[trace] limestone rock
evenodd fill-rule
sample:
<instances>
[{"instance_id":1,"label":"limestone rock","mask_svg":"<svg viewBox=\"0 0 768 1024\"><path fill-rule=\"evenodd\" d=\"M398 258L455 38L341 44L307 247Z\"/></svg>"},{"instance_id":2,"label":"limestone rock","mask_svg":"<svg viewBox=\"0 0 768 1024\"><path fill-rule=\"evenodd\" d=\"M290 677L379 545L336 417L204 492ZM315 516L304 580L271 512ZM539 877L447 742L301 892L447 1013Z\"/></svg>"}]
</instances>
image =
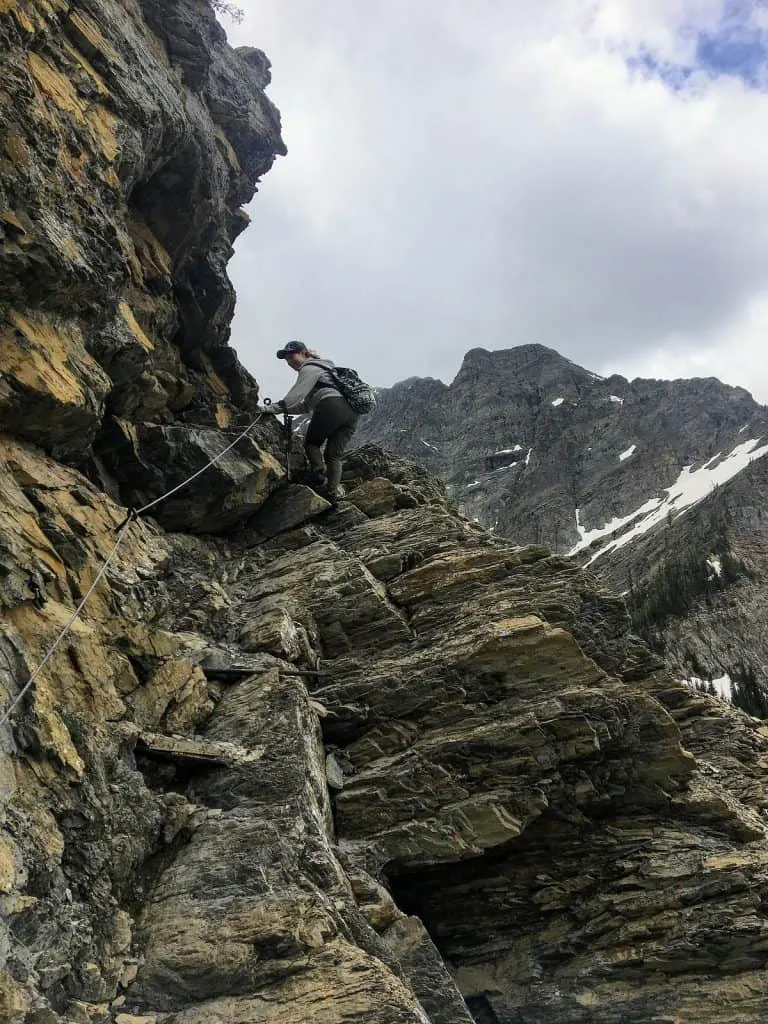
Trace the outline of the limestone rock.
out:
<instances>
[{"instance_id":1,"label":"limestone rock","mask_svg":"<svg viewBox=\"0 0 768 1024\"><path fill-rule=\"evenodd\" d=\"M379 477L361 484L347 494L347 499L355 505L368 516L373 517L395 511L399 508L414 507L417 503L407 490L400 488L388 479Z\"/></svg>"},{"instance_id":2,"label":"limestone rock","mask_svg":"<svg viewBox=\"0 0 768 1024\"><path fill-rule=\"evenodd\" d=\"M209 696L204 672L187 659L163 663L153 675L135 691L132 701L134 719L142 728L161 729L171 733L193 732L197 722L205 718L213 708Z\"/></svg>"},{"instance_id":3,"label":"limestone rock","mask_svg":"<svg viewBox=\"0 0 768 1024\"><path fill-rule=\"evenodd\" d=\"M102 434L97 450L106 465L114 470L121 482L121 498L128 507L141 507L181 484L223 453L232 439L216 431L142 424L135 426L114 419ZM182 491L162 501L148 513L169 529L205 533L222 532L246 521L260 508L283 475L280 465L270 453L262 450L249 438L244 438L237 447L228 452Z\"/></svg>"},{"instance_id":4,"label":"limestone rock","mask_svg":"<svg viewBox=\"0 0 768 1024\"><path fill-rule=\"evenodd\" d=\"M5 374L0 384L0 700L17 697L92 585L90 599L0 734L0 1015L14 1024L198 1024L236 1020L248 1024L465 1024L482 1020L611 1024L670 1020L762 1024L766 1014L768 738L763 723L678 683L632 631L626 607L589 572L520 531L516 544L459 514L429 472L371 445L349 455L344 480L357 501L326 511L301 487L281 490L279 428L259 422L250 441L114 541L127 508L162 494L201 466L254 417L255 385L226 345L233 296L224 268L257 180L283 148L277 114L263 93L270 71L261 51L233 52L203 0L7 0L0 19L0 248ZM573 409L606 396L578 369L537 350L501 360L520 397L520 424L562 384ZM473 406L491 354L476 351L461 370L461 389ZM435 435L418 431L415 381L401 427L436 457ZM487 474L524 473L507 451L491 451ZM445 384L428 382L430 425L439 428ZM538 422L542 441L558 434L557 404ZM654 418L641 409L648 387L637 385L637 423ZM565 493L551 465L553 487L552 516ZM739 415L750 406L742 392L726 392ZM714 410L725 392L702 384ZM740 493L758 509L758 482Z\"/></svg>"},{"instance_id":5,"label":"limestone rock","mask_svg":"<svg viewBox=\"0 0 768 1024\"><path fill-rule=\"evenodd\" d=\"M108 407L135 422L167 422L183 409L197 421L226 427L240 409L254 406L258 388L225 344L235 296L224 271L233 239L245 223L238 210L252 197L257 179L285 149L280 137L279 114L264 94L265 74L230 50L209 6L196 0L183 0L173 8L147 0L126 4L105 0L44 4L13 0L2 14L0 48L3 52L2 147L0 154L0 302L5 312L0 331L4 377L0 386L0 423L73 463L82 461ZM172 64L186 69L181 79Z\"/></svg>"},{"instance_id":6,"label":"limestone rock","mask_svg":"<svg viewBox=\"0 0 768 1024\"><path fill-rule=\"evenodd\" d=\"M416 461L399 458L392 450L385 450L373 444L365 444L351 452L345 457L343 478L350 491L364 482L376 480L386 480L399 487L402 495L410 495L415 504L434 503L441 504L445 499L445 487L436 477L422 468Z\"/></svg>"},{"instance_id":7,"label":"limestone rock","mask_svg":"<svg viewBox=\"0 0 768 1024\"><path fill-rule=\"evenodd\" d=\"M3 368L0 383L0 426L49 449L54 456L67 458L80 453L93 439L100 425L106 397L110 389L110 379L86 350L81 330L76 322L59 323L41 315L34 317L11 312L9 324L0 327L0 364Z\"/></svg>"},{"instance_id":8,"label":"limestone rock","mask_svg":"<svg viewBox=\"0 0 768 1024\"><path fill-rule=\"evenodd\" d=\"M267 538L289 531L330 509L330 503L306 486L291 485L275 491L259 510L250 523L252 527Z\"/></svg>"}]
</instances>

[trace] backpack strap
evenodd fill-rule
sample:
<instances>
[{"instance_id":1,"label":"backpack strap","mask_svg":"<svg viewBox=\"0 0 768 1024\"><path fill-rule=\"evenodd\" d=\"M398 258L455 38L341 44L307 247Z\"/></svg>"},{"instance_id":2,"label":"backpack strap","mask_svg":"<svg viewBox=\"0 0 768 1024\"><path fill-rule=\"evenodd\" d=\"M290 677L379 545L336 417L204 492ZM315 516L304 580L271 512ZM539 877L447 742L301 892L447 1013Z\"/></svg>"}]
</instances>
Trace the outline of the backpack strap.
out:
<instances>
[{"instance_id":1,"label":"backpack strap","mask_svg":"<svg viewBox=\"0 0 768 1024\"><path fill-rule=\"evenodd\" d=\"M328 383L319 379L314 385L310 394L323 387L331 387L341 393L337 383L337 379L333 369L322 364L315 360L310 359L305 361L303 365L312 365L320 368L326 372L331 378L332 383Z\"/></svg>"}]
</instances>

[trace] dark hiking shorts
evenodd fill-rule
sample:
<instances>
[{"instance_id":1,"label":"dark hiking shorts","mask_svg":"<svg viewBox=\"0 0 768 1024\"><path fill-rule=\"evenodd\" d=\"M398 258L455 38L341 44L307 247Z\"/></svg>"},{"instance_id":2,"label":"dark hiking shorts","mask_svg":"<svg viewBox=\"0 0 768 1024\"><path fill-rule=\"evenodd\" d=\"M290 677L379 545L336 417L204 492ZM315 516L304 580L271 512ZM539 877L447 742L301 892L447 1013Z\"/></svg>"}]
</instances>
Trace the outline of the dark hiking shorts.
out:
<instances>
[{"instance_id":1,"label":"dark hiking shorts","mask_svg":"<svg viewBox=\"0 0 768 1024\"><path fill-rule=\"evenodd\" d=\"M313 414L305 438L305 445L320 448L326 441L325 456L326 461L340 458L350 441L357 427L359 417L349 406L344 398L339 395L325 398L320 401Z\"/></svg>"}]
</instances>

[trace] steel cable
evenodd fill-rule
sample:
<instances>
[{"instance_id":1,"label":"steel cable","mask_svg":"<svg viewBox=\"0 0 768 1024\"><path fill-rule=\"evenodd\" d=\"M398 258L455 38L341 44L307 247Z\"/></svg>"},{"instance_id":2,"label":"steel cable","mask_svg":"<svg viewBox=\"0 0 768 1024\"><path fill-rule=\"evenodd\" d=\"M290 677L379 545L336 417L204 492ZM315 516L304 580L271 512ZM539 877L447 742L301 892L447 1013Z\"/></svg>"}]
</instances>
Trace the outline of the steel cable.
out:
<instances>
[{"instance_id":1,"label":"steel cable","mask_svg":"<svg viewBox=\"0 0 768 1024\"><path fill-rule=\"evenodd\" d=\"M216 463L255 427L265 413L260 412L256 419L245 428L231 443L199 470L169 491L138 509L131 509L125 519L116 528L118 535L114 545L102 564L95 578L68 621L24 686L0 719L0 729L6 724L15 709L34 683L79 616L116 553L126 534L131 523L141 515L180 490Z\"/></svg>"}]
</instances>

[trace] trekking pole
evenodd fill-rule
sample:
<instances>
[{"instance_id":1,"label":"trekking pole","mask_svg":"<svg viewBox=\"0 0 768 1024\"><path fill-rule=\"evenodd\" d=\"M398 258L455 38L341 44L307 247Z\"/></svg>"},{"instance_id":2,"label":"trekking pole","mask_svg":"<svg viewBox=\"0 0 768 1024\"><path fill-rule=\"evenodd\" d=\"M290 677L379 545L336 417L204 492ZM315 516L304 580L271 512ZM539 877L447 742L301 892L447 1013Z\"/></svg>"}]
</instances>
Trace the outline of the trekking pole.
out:
<instances>
[{"instance_id":1,"label":"trekking pole","mask_svg":"<svg viewBox=\"0 0 768 1024\"><path fill-rule=\"evenodd\" d=\"M291 484L291 460L292 438L292 417L285 412L283 415L283 428L285 437L286 455L286 482Z\"/></svg>"}]
</instances>

